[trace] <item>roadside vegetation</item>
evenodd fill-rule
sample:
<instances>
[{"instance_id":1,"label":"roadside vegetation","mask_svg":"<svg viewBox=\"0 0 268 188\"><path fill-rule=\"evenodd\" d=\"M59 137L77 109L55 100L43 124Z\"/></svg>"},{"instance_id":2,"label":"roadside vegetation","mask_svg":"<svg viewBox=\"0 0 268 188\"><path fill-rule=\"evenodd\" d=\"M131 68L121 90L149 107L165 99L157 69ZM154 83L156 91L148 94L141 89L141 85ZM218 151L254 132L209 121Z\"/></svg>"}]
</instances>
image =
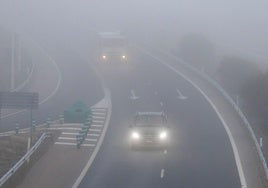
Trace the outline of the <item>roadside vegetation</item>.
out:
<instances>
[{"instance_id":1,"label":"roadside vegetation","mask_svg":"<svg viewBox=\"0 0 268 188\"><path fill-rule=\"evenodd\" d=\"M218 53L212 42L203 35L191 33L183 36L176 46L173 51L174 54L180 57L186 62L200 70L204 71L216 80L229 94L239 106L253 125L260 127L261 131L264 131L268 134L268 84L268 73L263 70L254 62L238 56L222 55L219 59Z\"/></svg>"},{"instance_id":2,"label":"roadside vegetation","mask_svg":"<svg viewBox=\"0 0 268 188\"><path fill-rule=\"evenodd\" d=\"M216 50L212 42L205 36L200 34L190 33L191 34L184 35L176 45L174 49L174 54L180 57L185 61L196 67L198 69L206 72L210 74L213 74L216 70L218 65L217 60Z\"/></svg>"}]
</instances>

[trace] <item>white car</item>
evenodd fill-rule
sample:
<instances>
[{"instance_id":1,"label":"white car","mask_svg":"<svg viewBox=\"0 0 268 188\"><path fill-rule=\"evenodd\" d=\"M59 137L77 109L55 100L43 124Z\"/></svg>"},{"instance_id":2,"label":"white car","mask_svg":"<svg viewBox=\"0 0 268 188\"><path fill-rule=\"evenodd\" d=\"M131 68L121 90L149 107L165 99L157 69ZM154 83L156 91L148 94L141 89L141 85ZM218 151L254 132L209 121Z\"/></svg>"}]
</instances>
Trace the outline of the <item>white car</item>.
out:
<instances>
[{"instance_id":1,"label":"white car","mask_svg":"<svg viewBox=\"0 0 268 188\"><path fill-rule=\"evenodd\" d=\"M141 147L152 147L165 148L168 146L169 140L169 129L167 125L167 116L162 112L139 112L134 116L134 120L133 122L130 126L130 145L131 149L137 149Z\"/></svg>"}]
</instances>

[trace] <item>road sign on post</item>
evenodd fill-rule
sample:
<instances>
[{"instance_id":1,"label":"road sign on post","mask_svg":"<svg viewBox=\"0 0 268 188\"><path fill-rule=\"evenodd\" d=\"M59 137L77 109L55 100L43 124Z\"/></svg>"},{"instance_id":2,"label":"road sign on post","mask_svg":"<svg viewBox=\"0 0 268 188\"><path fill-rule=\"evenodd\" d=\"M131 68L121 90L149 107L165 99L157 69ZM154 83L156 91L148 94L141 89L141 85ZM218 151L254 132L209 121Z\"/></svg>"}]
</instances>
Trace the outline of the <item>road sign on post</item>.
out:
<instances>
[{"instance_id":1,"label":"road sign on post","mask_svg":"<svg viewBox=\"0 0 268 188\"><path fill-rule=\"evenodd\" d=\"M39 100L39 95L38 93L26 92L0 92L0 107L3 109L36 109L38 108Z\"/></svg>"},{"instance_id":2,"label":"road sign on post","mask_svg":"<svg viewBox=\"0 0 268 188\"><path fill-rule=\"evenodd\" d=\"M37 109L39 104L39 94L35 92L0 92L0 115L1 113L1 109L29 109L31 113L30 116L30 121L32 124L32 111L33 109ZM1 121L0 123L0 129L1 127ZM32 138L32 133L31 136Z\"/></svg>"}]
</instances>

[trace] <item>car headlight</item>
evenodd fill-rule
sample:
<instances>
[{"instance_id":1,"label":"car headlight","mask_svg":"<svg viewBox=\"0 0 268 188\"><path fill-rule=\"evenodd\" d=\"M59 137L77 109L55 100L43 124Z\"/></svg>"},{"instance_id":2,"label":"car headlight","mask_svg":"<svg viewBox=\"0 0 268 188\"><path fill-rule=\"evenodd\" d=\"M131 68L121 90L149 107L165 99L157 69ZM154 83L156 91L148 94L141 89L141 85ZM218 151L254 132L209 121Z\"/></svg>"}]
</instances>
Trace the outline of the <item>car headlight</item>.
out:
<instances>
[{"instance_id":1,"label":"car headlight","mask_svg":"<svg viewBox=\"0 0 268 188\"><path fill-rule=\"evenodd\" d=\"M136 140L140 138L140 134L136 132L132 132L131 137Z\"/></svg>"},{"instance_id":2,"label":"car headlight","mask_svg":"<svg viewBox=\"0 0 268 188\"><path fill-rule=\"evenodd\" d=\"M104 55L103 54L102 59L106 59L106 56Z\"/></svg>"},{"instance_id":3,"label":"car headlight","mask_svg":"<svg viewBox=\"0 0 268 188\"><path fill-rule=\"evenodd\" d=\"M122 59L126 59L126 56L124 55L122 55Z\"/></svg>"},{"instance_id":4,"label":"car headlight","mask_svg":"<svg viewBox=\"0 0 268 188\"><path fill-rule=\"evenodd\" d=\"M167 132L162 132L159 134L159 138L162 140L165 140L167 137Z\"/></svg>"}]
</instances>

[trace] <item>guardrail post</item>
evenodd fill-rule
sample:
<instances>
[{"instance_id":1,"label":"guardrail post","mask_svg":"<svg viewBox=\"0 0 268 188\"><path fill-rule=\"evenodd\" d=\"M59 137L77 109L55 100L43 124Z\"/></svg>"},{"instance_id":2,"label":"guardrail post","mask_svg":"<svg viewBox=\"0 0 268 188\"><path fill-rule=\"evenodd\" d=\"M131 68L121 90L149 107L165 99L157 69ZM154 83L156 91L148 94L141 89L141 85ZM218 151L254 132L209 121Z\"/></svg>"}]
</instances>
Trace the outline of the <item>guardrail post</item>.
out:
<instances>
[{"instance_id":1,"label":"guardrail post","mask_svg":"<svg viewBox=\"0 0 268 188\"><path fill-rule=\"evenodd\" d=\"M32 131L35 132L36 130L36 122L34 120L32 123Z\"/></svg>"},{"instance_id":2,"label":"guardrail post","mask_svg":"<svg viewBox=\"0 0 268 188\"><path fill-rule=\"evenodd\" d=\"M59 115L59 119L61 125L62 124L64 123L64 117L61 113L61 115Z\"/></svg>"},{"instance_id":3,"label":"guardrail post","mask_svg":"<svg viewBox=\"0 0 268 188\"><path fill-rule=\"evenodd\" d=\"M16 126L15 129L15 134L18 134L19 132L19 124L17 123L14 125Z\"/></svg>"},{"instance_id":4,"label":"guardrail post","mask_svg":"<svg viewBox=\"0 0 268 188\"><path fill-rule=\"evenodd\" d=\"M46 123L46 127L49 128L51 123L51 120L48 116Z\"/></svg>"}]
</instances>

